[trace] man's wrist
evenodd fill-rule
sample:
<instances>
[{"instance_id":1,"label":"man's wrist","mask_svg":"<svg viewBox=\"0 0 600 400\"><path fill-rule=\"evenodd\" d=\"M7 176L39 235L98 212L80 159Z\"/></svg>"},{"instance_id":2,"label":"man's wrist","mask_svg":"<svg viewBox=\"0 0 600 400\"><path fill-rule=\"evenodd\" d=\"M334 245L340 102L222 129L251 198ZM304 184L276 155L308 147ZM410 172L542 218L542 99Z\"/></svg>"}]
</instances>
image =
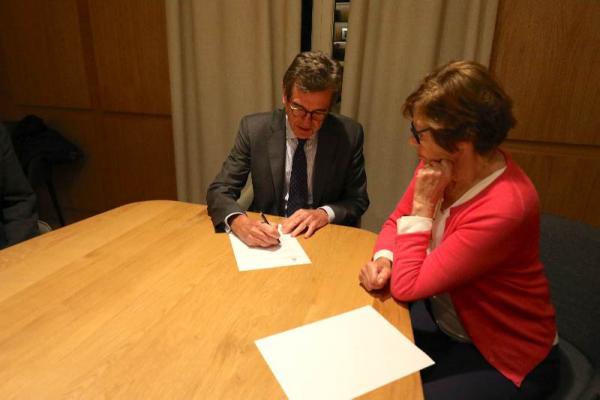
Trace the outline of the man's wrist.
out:
<instances>
[{"instance_id":1,"label":"man's wrist","mask_svg":"<svg viewBox=\"0 0 600 400\"><path fill-rule=\"evenodd\" d=\"M330 206L325 205L325 206L318 207L318 209L324 211L327 215L329 224L330 223L332 223L335 218L335 214L333 210Z\"/></svg>"},{"instance_id":2,"label":"man's wrist","mask_svg":"<svg viewBox=\"0 0 600 400\"><path fill-rule=\"evenodd\" d=\"M224 220L225 232L229 233L230 232L232 231L232 225L235 219L240 216L245 214L241 212L235 212L226 216Z\"/></svg>"}]
</instances>

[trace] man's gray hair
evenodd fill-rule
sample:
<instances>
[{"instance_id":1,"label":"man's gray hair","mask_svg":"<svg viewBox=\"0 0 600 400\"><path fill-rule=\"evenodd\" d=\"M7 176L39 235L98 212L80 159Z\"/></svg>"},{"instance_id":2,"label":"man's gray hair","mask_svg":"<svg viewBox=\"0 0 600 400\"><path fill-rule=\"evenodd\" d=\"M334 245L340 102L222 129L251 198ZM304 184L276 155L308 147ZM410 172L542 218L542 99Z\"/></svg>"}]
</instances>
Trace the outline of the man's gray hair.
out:
<instances>
[{"instance_id":1,"label":"man's gray hair","mask_svg":"<svg viewBox=\"0 0 600 400\"><path fill-rule=\"evenodd\" d=\"M318 51L312 52L303 52L298 54L294 59L288 68L284 76L283 81L284 93L287 99L291 98L293 86L297 85L299 89L305 92L315 92L330 89L333 91L332 104L334 104L341 89L342 77L342 67L338 62L322 52Z\"/></svg>"}]
</instances>

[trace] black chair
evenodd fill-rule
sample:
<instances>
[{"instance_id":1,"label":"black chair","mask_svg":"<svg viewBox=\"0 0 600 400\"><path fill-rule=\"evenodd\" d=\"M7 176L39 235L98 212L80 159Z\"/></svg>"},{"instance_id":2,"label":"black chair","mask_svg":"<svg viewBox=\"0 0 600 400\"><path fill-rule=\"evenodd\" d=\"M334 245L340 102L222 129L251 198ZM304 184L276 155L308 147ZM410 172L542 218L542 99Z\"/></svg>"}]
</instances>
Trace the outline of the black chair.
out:
<instances>
[{"instance_id":1,"label":"black chair","mask_svg":"<svg viewBox=\"0 0 600 400\"><path fill-rule=\"evenodd\" d=\"M556 309L558 331L560 343L561 371L557 392L550 398L554 400L600 400L600 229L575 221L553 215L542 215L540 248L541 256L550 284L552 299Z\"/></svg>"}]
</instances>

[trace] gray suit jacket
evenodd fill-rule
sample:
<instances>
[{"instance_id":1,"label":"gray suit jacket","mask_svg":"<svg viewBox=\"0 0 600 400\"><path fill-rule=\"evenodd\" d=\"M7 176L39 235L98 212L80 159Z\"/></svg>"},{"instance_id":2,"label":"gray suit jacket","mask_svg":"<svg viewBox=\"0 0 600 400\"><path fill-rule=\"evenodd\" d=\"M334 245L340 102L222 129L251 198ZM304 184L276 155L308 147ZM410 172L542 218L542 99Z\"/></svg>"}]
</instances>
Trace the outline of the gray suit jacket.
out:
<instances>
[{"instance_id":1,"label":"gray suit jacket","mask_svg":"<svg viewBox=\"0 0 600 400\"><path fill-rule=\"evenodd\" d=\"M275 215L284 215L284 194L286 138L285 114L283 110L277 110L273 112L249 115L242 119L235 143L221 170L209 187L207 194L208 211L216 230L224 230L224 217L235 212L243 212L236 202L251 172L254 198L249 211L260 211ZM360 124L344 116L329 114L323 123L320 130L313 174L313 207L328 205L333 209L336 217L332 223L355 226L369 205L363 154L363 130Z\"/></svg>"}]
</instances>

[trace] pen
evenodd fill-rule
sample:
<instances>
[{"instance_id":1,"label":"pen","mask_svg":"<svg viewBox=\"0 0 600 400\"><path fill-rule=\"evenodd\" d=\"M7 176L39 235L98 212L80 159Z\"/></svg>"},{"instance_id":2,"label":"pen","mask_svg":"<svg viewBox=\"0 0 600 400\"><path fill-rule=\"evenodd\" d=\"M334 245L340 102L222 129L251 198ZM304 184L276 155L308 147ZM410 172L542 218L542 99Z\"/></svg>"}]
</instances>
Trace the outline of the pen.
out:
<instances>
[{"instance_id":1,"label":"pen","mask_svg":"<svg viewBox=\"0 0 600 400\"><path fill-rule=\"evenodd\" d=\"M262 217L263 222L269 225L270 225L270 223L262 211L260 213L261 219Z\"/></svg>"},{"instance_id":2,"label":"pen","mask_svg":"<svg viewBox=\"0 0 600 400\"><path fill-rule=\"evenodd\" d=\"M262 218L263 222L269 225L271 225L270 223L263 212L261 210L260 214L261 218ZM277 239L277 242L280 243L280 241L281 240Z\"/></svg>"}]
</instances>

